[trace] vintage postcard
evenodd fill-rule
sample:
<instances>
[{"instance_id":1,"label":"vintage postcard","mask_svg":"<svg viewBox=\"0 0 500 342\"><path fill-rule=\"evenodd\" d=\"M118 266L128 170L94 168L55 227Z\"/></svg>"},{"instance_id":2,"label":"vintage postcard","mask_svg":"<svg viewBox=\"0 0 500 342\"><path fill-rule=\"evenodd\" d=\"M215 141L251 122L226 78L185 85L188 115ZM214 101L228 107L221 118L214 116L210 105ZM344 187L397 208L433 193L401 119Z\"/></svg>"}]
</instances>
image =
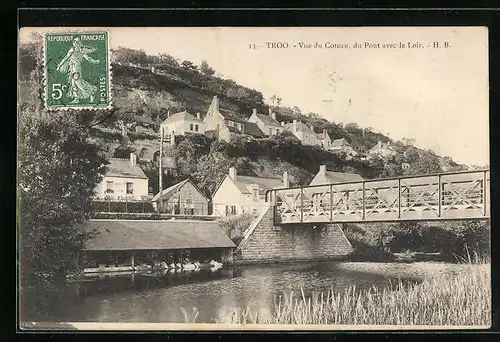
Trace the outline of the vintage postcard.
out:
<instances>
[{"instance_id":1,"label":"vintage postcard","mask_svg":"<svg viewBox=\"0 0 500 342\"><path fill-rule=\"evenodd\" d=\"M488 29L483 27L22 27L19 32L18 188L19 326L21 330L331 330L475 329L491 327Z\"/></svg>"}]
</instances>

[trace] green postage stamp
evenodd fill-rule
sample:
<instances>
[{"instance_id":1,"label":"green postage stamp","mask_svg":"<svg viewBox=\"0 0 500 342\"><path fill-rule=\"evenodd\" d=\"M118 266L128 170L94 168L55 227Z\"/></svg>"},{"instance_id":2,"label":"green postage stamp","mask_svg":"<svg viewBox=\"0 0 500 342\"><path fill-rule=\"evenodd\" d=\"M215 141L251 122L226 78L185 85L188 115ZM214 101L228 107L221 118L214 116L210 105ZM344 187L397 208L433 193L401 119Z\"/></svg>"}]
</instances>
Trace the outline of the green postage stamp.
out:
<instances>
[{"instance_id":1,"label":"green postage stamp","mask_svg":"<svg viewBox=\"0 0 500 342\"><path fill-rule=\"evenodd\" d=\"M65 32L53 33L46 33L44 41L44 67L45 107L50 110L71 109L111 109L111 80L108 32L95 32L85 31L70 33Z\"/></svg>"}]
</instances>

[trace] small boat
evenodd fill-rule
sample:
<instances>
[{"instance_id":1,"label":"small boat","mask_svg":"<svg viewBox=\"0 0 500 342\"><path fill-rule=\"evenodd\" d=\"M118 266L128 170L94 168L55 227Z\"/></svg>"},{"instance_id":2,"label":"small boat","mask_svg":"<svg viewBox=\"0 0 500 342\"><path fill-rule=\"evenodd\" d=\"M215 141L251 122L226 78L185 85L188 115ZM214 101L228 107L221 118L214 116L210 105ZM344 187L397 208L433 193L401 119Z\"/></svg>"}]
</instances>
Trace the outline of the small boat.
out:
<instances>
[{"instance_id":1,"label":"small boat","mask_svg":"<svg viewBox=\"0 0 500 342\"><path fill-rule=\"evenodd\" d=\"M173 263L172 263L168 265L168 268L173 269L177 268L175 267L177 266Z\"/></svg>"}]
</instances>

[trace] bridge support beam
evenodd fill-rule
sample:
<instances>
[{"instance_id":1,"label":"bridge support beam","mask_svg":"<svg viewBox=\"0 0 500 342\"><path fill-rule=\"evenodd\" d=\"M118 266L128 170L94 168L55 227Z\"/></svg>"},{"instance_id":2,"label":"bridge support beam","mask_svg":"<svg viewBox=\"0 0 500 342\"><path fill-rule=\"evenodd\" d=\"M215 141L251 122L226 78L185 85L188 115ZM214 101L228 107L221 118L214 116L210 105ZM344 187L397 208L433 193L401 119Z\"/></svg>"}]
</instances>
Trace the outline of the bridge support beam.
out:
<instances>
[{"instance_id":1,"label":"bridge support beam","mask_svg":"<svg viewBox=\"0 0 500 342\"><path fill-rule=\"evenodd\" d=\"M335 259L345 258L353 252L353 249L343 232L341 224L299 224L279 226L273 226L273 212L272 207L268 207L256 220L250 227L244 238L236 249L236 258L235 263L267 263L293 261L303 260L305 261Z\"/></svg>"}]
</instances>

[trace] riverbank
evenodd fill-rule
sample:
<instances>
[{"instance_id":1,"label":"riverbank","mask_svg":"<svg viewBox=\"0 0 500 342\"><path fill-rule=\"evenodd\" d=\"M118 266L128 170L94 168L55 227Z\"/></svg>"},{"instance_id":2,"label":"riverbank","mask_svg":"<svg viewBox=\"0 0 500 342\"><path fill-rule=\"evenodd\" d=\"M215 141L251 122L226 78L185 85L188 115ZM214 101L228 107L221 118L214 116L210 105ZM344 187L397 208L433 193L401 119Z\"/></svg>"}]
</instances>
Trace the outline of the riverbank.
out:
<instances>
[{"instance_id":1,"label":"riverbank","mask_svg":"<svg viewBox=\"0 0 500 342\"><path fill-rule=\"evenodd\" d=\"M426 265L421 270L414 268L420 277L424 271L429 275L422 282L405 285L400 281L396 290L375 287L359 291L353 286L343 292L329 291L325 293L314 293L312 298L308 298L302 293L285 293L275 299L270 315L261 315L249 308L232 316L233 324L324 324L347 325L442 325L478 326L491 325L491 303L490 264L472 264L464 265L459 272L437 274ZM347 263L346 268L358 268L355 263Z\"/></svg>"}]
</instances>

